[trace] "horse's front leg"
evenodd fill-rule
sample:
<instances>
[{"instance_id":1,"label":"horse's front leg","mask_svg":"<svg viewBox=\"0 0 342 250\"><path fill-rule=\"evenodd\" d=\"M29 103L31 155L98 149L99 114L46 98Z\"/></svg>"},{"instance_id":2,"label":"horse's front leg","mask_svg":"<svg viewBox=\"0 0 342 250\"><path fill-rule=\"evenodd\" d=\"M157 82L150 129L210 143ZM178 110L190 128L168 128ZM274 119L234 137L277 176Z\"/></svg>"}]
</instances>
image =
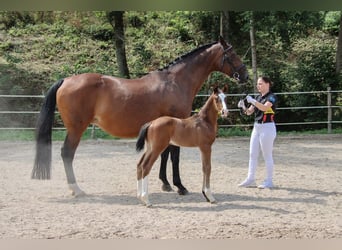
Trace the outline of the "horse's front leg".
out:
<instances>
[{"instance_id":1,"label":"horse's front leg","mask_svg":"<svg viewBox=\"0 0 342 250\"><path fill-rule=\"evenodd\" d=\"M167 167L167 163L170 151L170 146L163 151L161 155L161 159L159 175L159 179L163 182L162 186L162 190L168 192L173 191L172 188L167 179L166 169Z\"/></svg>"},{"instance_id":2,"label":"horse's front leg","mask_svg":"<svg viewBox=\"0 0 342 250\"><path fill-rule=\"evenodd\" d=\"M169 149L170 151L172 164L173 172L173 183L178 189L178 194L183 195L184 195L188 194L188 190L182 185L180 175L179 166L180 148L179 146L169 145Z\"/></svg>"},{"instance_id":3,"label":"horse's front leg","mask_svg":"<svg viewBox=\"0 0 342 250\"><path fill-rule=\"evenodd\" d=\"M201 152L202 162L203 179L202 192L207 201L211 203L216 203L216 201L213 195L212 194L210 187L211 164L211 146L200 147Z\"/></svg>"}]
</instances>

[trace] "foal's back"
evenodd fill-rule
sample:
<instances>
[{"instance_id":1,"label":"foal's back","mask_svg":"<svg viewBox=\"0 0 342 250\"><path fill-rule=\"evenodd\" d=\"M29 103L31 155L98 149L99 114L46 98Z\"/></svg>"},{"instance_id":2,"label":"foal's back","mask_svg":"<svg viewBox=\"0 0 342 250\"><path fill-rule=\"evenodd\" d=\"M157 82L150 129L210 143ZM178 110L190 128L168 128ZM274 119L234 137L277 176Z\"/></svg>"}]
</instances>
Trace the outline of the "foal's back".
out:
<instances>
[{"instance_id":1,"label":"foal's back","mask_svg":"<svg viewBox=\"0 0 342 250\"><path fill-rule=\"evenodd\" d=\"M167 116L160 117L153 121L148 129L147 141L151 141L154 144L159 143L165 145L170 143L174 145L186 147L198 147L205 144L210 145L213 143L216 137L217 129L217 112L218 110L215 104L215 95L211 95L199 114L196 114L188 118L183 119Z\"/></svg>"}]
</instances>

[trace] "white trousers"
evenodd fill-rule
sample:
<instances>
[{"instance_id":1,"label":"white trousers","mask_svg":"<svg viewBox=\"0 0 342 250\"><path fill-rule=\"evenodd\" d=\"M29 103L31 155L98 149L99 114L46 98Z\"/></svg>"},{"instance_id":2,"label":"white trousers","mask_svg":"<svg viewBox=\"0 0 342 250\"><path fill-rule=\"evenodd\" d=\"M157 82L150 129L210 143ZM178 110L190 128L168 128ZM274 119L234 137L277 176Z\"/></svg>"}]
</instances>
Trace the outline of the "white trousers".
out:
<instances>
[{"instance_id":1,"label":"white trousers","mask_svg":"<svg viewBox=\"0 0 342 250\"><path fill-rule=\"evenodd\" d=\"M249 166L248 175L248 180L255 180L256 169L257 167L259 155L261 150L265 162L266 170L266 175L265 182L272 183L274 163L273 158L273 144L276 137L276 128L275 123L271 122L262 124L255 123L252 132L250 140Z\"/></svg>"}]
</instances>

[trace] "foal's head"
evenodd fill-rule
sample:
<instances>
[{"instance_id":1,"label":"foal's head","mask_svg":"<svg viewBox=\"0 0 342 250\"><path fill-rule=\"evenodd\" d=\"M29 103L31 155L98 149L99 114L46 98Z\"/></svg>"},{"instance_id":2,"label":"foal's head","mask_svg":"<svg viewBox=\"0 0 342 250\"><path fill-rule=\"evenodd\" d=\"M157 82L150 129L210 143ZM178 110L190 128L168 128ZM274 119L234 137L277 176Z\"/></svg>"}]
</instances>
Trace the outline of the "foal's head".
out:
<instances>
[{"instance_id":1,"label":"foal's head","mask_svg":"<svg viewBox=\"0 0 342 250\"><path fill-rule=\"evenodd\" d=\"M227 117L229 112L225 102L225 98L226 96L224 93L227 88L227 86L226 85L223 89L217 88L219 87L214 87L214 91L213 93L215 100L216 109L217 109L219 115L221 115L221 117Z\"/></svg>"}]
</instances>

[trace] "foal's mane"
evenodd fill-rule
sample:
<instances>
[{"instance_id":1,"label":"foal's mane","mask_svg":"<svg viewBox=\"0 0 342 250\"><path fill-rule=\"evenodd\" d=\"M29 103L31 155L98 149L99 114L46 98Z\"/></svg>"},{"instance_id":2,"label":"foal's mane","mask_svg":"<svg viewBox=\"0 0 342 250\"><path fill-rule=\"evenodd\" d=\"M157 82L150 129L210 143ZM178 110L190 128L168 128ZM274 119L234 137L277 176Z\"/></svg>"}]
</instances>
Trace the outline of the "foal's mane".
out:
<instances>
[{"instance_id":1,"label":"foal's mane","mask_svg":"<svg viewBox=\"0 0 342 250\"><path fill-rule=\"evenodd\" d=\"M179 63L185 59L197 53L201 52L206 49L212 46L218 42L212 42L212 43L200 46L201 47L196 48L193 50L181 56L180 56L170 63L164 67L160 69L157 70L160 71L170 68L168 67L170 67L175 65Z\"/></svg>"},{"instance_id":2,"label":"foal's mane","mask_svg":"<svg viewBox=\"0 0 342 250\"><path fill-rule=\"evenodd\" d=\"M208 110L212 105L217 109L218 109L216 102L215 103L217 96L217 94L213 93L209 96L209 97L204 105L200 110L198 114L200 115L205 114L207 114Z\"/></svg>"}]
</instances>

